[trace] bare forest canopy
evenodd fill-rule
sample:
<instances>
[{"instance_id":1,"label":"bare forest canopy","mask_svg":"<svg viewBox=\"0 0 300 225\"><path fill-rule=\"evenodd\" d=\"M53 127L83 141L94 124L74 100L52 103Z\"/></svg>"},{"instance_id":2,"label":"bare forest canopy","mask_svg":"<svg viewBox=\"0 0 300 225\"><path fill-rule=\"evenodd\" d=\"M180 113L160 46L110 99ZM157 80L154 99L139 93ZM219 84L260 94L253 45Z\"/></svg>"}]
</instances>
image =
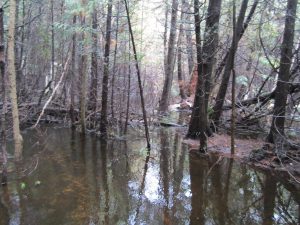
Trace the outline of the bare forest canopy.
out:
<instances>
[{"instance_id":1,"label":"bare forest canopy","mask_svg":"<svg viewBox=\"0 0 300 225\"><path fill-rule=\"evenodd\" d=\"M104 138L125 135L133 123L144 125L148 149L150 145L149 125L166 123L162 122L161 117L168 114L176 103L179 110L190 110L191 116L188 125L187 137L200 139L200 150L205 152L207 148L207 138L224 127L230 127L232 139L232 153L234 153L234 137L241 127L246 128L260 129L267 133L267 141L277 144L274 149L299 149L300 95L300 7L297 0L192 0L157 0L153 1L113 0L102 1L88 0L2 0L0 4L0 54L1 90L1 135L3 158L6 163L6 139L13 135L15 146L15 158L21 158L23 141L20 128L35 127L44 122L65 122L82 133L93 132ZM298 155L295 160L299 161Z\"/></svg>"}]
</instances>

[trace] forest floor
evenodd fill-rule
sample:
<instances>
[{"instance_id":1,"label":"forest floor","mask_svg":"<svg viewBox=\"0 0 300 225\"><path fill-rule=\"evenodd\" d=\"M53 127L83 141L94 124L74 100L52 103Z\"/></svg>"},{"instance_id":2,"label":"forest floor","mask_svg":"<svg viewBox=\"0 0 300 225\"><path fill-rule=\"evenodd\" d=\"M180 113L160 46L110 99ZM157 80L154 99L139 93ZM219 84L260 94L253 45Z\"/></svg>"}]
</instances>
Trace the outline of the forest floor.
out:
<instances>
[{"instance_id":1,"label":"forest floor","mask_svg":"<svg viewBox=\"0 0 300 225\"><path fill-rule=\"evenodd\" d=\"M260 138L256 139L249 139L239 138L235 139L235 152L232 156L231 151L231 136L226 134L214 134L212 138L211 136L208 141L208 153L215 153L221 157L230 158L240 161L256 168L257 168L287 175L292 178L293 182L300 184L300 164L299 160L294 160L299 158L300 152L295 150L288 151L288 153L283 156L279 157L277 153L274 152L275 147L274 145L267 143ZM199 140L185 139L184 143L188 145L191 153L198 153L199 145Z\"/></svg>"}]
</instances>

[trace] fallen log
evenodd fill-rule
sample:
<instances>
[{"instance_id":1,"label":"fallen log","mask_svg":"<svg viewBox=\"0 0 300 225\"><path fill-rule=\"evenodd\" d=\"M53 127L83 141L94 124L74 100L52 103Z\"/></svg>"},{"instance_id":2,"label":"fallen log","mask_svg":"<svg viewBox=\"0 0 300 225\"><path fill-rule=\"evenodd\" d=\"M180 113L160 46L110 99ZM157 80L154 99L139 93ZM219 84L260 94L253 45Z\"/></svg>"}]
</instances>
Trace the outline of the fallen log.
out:
<instances>
[{"instance_id":1,"label":"fallen log","mask_svg":"<svg viewBox=\"0 0 300 225\"><path fill-rule=\"evenodd\" d=\"M266 103L266 102L271 100L275 98L275 91L271 91L273 92L266 93L261 95L260 96L244 100L236 103L235 106L238 108L246 107L262 102ZM291 84L289 94L294 94L300 92L300 84ZM224 112L226 110L230 110L232 109L232 105L227 105L223 107Z\"/></svg>"}]
</instances>

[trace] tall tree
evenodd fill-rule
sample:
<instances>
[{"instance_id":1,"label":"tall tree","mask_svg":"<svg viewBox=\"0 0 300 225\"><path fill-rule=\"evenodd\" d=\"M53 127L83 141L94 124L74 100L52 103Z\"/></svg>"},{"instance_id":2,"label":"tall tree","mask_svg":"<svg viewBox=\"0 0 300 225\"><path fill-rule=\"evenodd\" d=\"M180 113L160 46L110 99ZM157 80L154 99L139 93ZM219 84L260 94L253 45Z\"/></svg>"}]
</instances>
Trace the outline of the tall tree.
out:
<instances>
[{"instance_id":1,"label":"tall tree","mask_svg":"<svg viewBox=\"0 0 300 225\"><path fill-rule=\"evenodd\" d=\"M110 60L109 58L110 54L111 36L112 13L112 0L108 2L107 10L106 29L105 45L104 56L104 70L103 74L102 91L102 106L101 110L100 127L100 132L102 137L107 137L107 129L108 121L107 114L108 108L107 110L108 102L108 91L109 71L109 64Z\"/></svg>"},{"instance_id":2,"label":"tall tree","mask_svg":"<svg viewBox=\"0 0 300 225\"><path fill-rule=\"evenodd\" d=\"M165 75L163 90L159 105L159 110L162 114L163 113L167 112L169 104L173 79L174 61L176 37L177 14L178 8L178 0L172 0L172 4L171 9L172 7L171 20L170 33L169 35L168 50L166 62Z\"/></svg>"},{"instance_id":3,"label":"tall tree","mask_svg":"<svg viewBox=\"0 0 300 225\"><path fill-rule=\"evenodd\" d=\"M81 54L81 58L79 66L80 82L80 118L81 130L82 134L85 134L86 128L85 113L86 115L86 84L87 80L86 76L87 70L87 60L88 60L86 43L86 33L85 29L86 19L85 10L86 4L86 0L82 0L81 2L83 9L80 14L81 25L84 29L82 32L81 42L82 42Z\"/></svg>"},{"instance_id":4,"label":"tall tree","mask_svg":"<svg viewBox=\"0 0 300 225\"><path fill-rule=\"evenodd\" d=\"M295 29L295 25L297 6L298 0L288 0L286 13L285 24L283 39L281 47L281 54L280 65L277 83L275 91L275 96L274 111L273 116L272 123L269 134L267 138L269 142L273 143L279 141L281 141L283 136L285 135L284 131L285 121L285 117L287 98L289 91L289 87L290 71L293 55L293 46Z\"/></svg>"},{"instance_id":5,"label":"tall tree","mask_svg":"<svg viewBox=\"0 0 300 225\"><path fill-rule=\"evenodd\" d=\"M228 55L226 59L225 68L220 87L216 98L216 102L213 108L212 120L214 121L215 126L219 126L219 122L222 112L222 108L224 103L228 85L233 67L234 56L236 52L240 38L235 41L233 39L231 45ZM248 0L243 0L241 6L236 26L234 33L238 35L242 34L243 30L243 26L245 18L245 16L248 4Z\"/></svg>"},{"instance_id":6,"label":"tall tree","mask_svg":"<svg viewBox=\"0 0 300 225\"><path fill-rule=\"evenodd\" d=\"M203 46L201 46L200 25L201 20L199 10L200 5L198 0L194 0L195 20L196 43L197 51L197 65L198 77L193 111L189 126L188 136L195 138L199 135L201 147L200 151L205 151L206 149L208 120L208 101L210 93L212 73L218 44L218 39L219 25L221 6L222 0L210 0L209 5L207 11L206 24L204 36Z\"/></svg>"},{"instance_id":7,"label":"tall tree","mask_svg":"<svg viewBox=\"0 0 300 225\"><path fill-rule=\"evenodd\" d=\"M91 85L89 103L89 108L94 112L96 111L97 105L98 85L98 62L97 57L98 43L98 39L97 30L98 26L97 9L95 4L94 7L92 15L92 42L93 42L91 58Z\"/></svg>"},{"instance_id":8,"label":"tall tree","mask_svg":"<svg viewBox=\"0 0 300 225\"><path fill-rule=\"evenodd\" d=\"M75 103L75 92L76 68L76 32L74 32L72 36L72 49L71 68L71 76L72 74L71 81L71 91L70 95L71 100L70 105L70 116L72 127L73 128L75 128L75 109L74 111ZM73 17L73 25L76 25L77 17L75 14Z\"/></svg>"},{"instance_id":9,"label":"tall tree","mask_svg":"<svg viewBox=\"0 0 300 225\"><path fill-rule=\"evenodd\" d=\"M184 33L183 32L184 27L183 26L184 12L182 11L184 10L183 6L182 6L181 19L180 17L181 23L179 29L177 52L177 66L178 82L180 94L181 99L184 100L186 99L185 88L183 76L182 59L182 53L183 49L182 47L183 41L182 41ZM182 4L185 2L183 0Z\"/></svg>"},{"instance_id":10,"label":"tall tree","mask_svg":"<svg viewBox=\"0 0 300 225\"><path fill-rule=\"evenodd\" d=\"M8 76L10 84L10 95L12 107L13 127L13 132L15 148L15 158L18 162L21 159L22 155L23 139L20 130L19 114L17 97L16 80L15 57L15 52L14 48L15 44L15 33L16 11L16 0L10 0L9 3L10 3L9 10L9 19L8 36L8 40L7 47L8 45L7 56L8 63L7 70Z\"/></svg>"},{"instance_id":11,"label":"tall tree","mask_svg":"<svg viewBox=\"0 0 300 225\"><path fill-rule=\"evenodd\" d=\"M7 111L6 90L6 86L5 63L5 53L4 32L4 22L3 17L4 13L3 8L0 8L0 73L2 97L3 107L2 105L1 126L1 150L3 163L3 167L1 183L2 185L6 185L7 183L7 159L6 140L6 117Z\"/></svg>"}]
</instances>

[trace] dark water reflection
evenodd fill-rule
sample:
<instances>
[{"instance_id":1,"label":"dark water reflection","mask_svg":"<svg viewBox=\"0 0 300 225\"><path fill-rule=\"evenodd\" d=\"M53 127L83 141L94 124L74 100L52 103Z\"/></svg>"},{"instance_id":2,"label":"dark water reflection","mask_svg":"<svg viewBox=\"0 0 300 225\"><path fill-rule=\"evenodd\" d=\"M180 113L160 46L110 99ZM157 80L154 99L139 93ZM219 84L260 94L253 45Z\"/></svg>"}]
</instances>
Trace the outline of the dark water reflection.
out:
<instances>
[{"instance_id":1,"label":"dark water reflection","mask_svg":"<svg viewBox=\"0 0 300 225\"><path fill-rule=\"evenodd\" d=\"M161 129L153 134L153 149L149 156L144 148L145 144L142 140L124 142L118 141L101 142L92 136L84 138L68 129L48 129L44 136L30 130L25 136L25 156L27 176L19 179L12 177L9 185L6 189L1 188L0 215L0 224L48 225L71 224L121 224L229 224L299 224L299 209L300 193L291 185L269 175L254 170L229 160L221 160L213 155L206 158L190 155L180 136L174 129ZM26 184L25 188L21 187L22 183ZM42 185L36 185L39 180Z\"/></svg>"}]
</instances>

